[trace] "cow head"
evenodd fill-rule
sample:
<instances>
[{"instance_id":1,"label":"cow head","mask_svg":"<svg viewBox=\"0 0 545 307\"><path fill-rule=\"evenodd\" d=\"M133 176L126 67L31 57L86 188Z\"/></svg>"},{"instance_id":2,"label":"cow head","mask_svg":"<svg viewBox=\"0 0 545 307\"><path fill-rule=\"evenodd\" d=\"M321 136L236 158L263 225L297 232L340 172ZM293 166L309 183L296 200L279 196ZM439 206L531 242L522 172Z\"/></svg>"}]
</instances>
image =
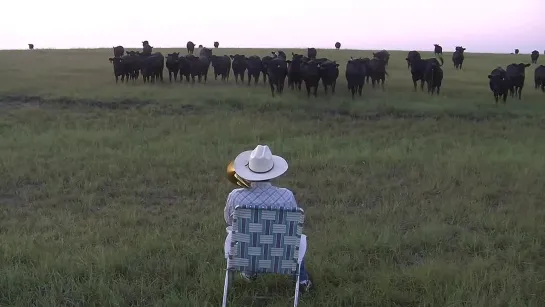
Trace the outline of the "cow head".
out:
<instances>
[{"instance_id":1,"label":"cow head","mask_svg":"<svg viewBox=\"0 0 545 307\"><path fill-rule=\"evenodd\" d=\"M213 53L212 54L212 49L211 49L204 47L200 50L199 54L200 56L204 56L209 58L211 57Z\"/></svg>"},{"instance_id":2,"label":"cow head","mask_svg":"<svg viewBox=\"0 0 545 307\"><path fill-rule=\"evenodd\" d=\"M522 70L523 70L527 67L529 67L532 65L530 64L519 63L518 65L517 63L517 67Z\"/></svg>"},{"instance_id":3,"label":"cow head","mask_svg":"<svg viewBox=\"0 0 545 307\"><path fill-rule=\"evenodd\" d=\"M248 59L243 55L236 54L234 55L230 55L231 59L233 59L233 63L234 62L246 61Z\"/></svg>"},{"instance_id":4,"label":"cow head","mask_svg":"<svg viewBox=\"0 0 545 307\"><path fill-rule=\"evenodd\" d=\"M440 47L440 45L436 44L433 45L436 47Z\"/></svg>"},{"instance_id":5,"label":"cow head","mask_svg":"<svg viewBox=\"0 0 545 307\"><path fill-rule=\"evenodd\" d=\"M149 45L149 42L146 40L142 42L142 45L145 46Z\"/></svg>"},{"instance_id":6,"label":"cow head","mask_svg":"<svg viewBox=\"0 0 545 307\"><path fill-rule=\"evenodd\" d=\"M457 46L455 49L456 52L462 53L467 49L460 46Z\"/></svg>"}]
</instances>

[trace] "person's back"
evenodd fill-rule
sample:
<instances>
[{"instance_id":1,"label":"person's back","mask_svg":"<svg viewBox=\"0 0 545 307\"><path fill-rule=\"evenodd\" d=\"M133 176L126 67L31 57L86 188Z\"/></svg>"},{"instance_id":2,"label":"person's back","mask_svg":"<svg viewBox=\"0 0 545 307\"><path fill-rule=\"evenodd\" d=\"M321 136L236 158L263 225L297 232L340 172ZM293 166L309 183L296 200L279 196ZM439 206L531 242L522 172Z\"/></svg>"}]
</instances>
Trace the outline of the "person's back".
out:
<instances>
[{"instance_id":1,"label":"person's back","mask_svg":"<svg viewBox=\"0 0 545 307\"><path fill-rule=\"evenodd\" d=\"M224 212L224 217L229 229L232 225L232 216L237 205L248 205L262 207L287 208L298 208L297 203L293 194L289 189L273 186L270 181L286 172L288 168L287 162L281 157L272 155L268 146L259 145L252 151L246 151L238 155L233 164L234 169L237 175L251 183L250 188L243 188L235 189L228 195ZM300 284L302 288L307 290L311 287L311 282L305 268L304 259L301 264L300 273ZM254 279L256 275L251 276L246 273L242 273L243 277L248 280ZM302 234L301 241L301 245L304 245L306 250L306 236ZM226 247L230 241L230 233L226 239Z\"/></svg>"},{"instance_id":2,"label":"person's back","mask_svg":"<svg viewBox=\"0 0 545 307\"><path fill-rule=\"evenodd\" d=\"M274 186L268 181L264 181L260 182L251 182L251 188L242 188L233 190L228 196L224 213L226 222L230 226L232 223L232 216L234 209L237 205L249 205L261 207L266 207L270 206L274 208L297 208L297 203L292 192L288 189Z\"/></svg>"}]
</instances>

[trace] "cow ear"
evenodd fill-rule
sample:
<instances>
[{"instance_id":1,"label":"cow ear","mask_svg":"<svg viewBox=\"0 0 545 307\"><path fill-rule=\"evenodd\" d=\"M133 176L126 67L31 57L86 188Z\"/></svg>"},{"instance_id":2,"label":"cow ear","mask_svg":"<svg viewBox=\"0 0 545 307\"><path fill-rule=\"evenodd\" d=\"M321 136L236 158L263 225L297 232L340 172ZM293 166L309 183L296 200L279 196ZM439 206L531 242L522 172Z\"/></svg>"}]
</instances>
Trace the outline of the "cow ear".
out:
<instances>
[{"instance_id":1,"label":"cow ear","mask_svg":"<svg viewBox=\"0 0 545 307\"><path fill-rule=\"evenodd\" d=\"M525 67L527 67L531 66L531 64L526 64Z\"/></svg>"},{"instance_id":2,"label":"cow ear","mask_svg":"<svg viewBox=\"0 0 545 307\"><path fill-rule=\"evenodd\" d=\"M339 64L336 64L336 67L339 67Z\"/></svg>"},{"instance_id":3,"label":"cow ear","mask_svg":"<svg viewBox=\"0 0 545 307\"><path fill-rule=\"evenodd\" d=\"M286 64L287 62L288 64L292 62L291 60L286 60Z\"/></svg>"},{"instance_id":4,"label":"cow ear","mask_svg":"<svg viewBox=\"0 0 545 307\"><path fill-rule=\"evenodd\" d=\"M489 80L492 76L490 75L488 75Z\"/></svg>"}]
</instances>

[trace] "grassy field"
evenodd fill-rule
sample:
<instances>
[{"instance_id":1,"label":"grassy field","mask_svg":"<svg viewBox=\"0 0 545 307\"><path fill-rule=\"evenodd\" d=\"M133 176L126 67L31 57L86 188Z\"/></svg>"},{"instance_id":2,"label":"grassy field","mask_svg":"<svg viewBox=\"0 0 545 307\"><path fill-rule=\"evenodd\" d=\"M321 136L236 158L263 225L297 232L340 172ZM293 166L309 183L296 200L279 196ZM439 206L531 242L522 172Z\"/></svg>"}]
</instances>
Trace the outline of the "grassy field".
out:
<instances>
[{"instance_id":1,"label":"grassy field","mask_svg":"<svg viewBox=\"0 0 545 307\"><path fill-rule=\"evenodd\" d=\"M467 54L463 72L453 70L449 54L445 54L445 79L440 97L413 91L403 52L392 52L385 92L364 87L364 97L352 100L346 88L343 69L349 56L370 56L372 51L320 50L318 56L336 59L342 63L337 94L307 99L305 92L287 92L273 99L267 86L226 85L212 79L207 85L168 84L114 84L109 50L50 50L0 51L0 306L220 306L224 273L223 244L225 236L223 210L227 195L233 187L225 178L226 164L240 152L265 143L290 162L290 170L277 184L292 189L307 215L304 231L309 237L308 266L316 286L313 292L301 296L301 306L545 306L545 94L533 89L533 66L527 69L527 78L522 101L509 99L506 105L495 106L486 75L496 66L529 61L528 55ZM290 278L267 276L250 285L237 279L231 306L289 306L293 295ZM214 49L215 54L267 55L271 50L240 50Z\"/></svg>"}]
</instances>

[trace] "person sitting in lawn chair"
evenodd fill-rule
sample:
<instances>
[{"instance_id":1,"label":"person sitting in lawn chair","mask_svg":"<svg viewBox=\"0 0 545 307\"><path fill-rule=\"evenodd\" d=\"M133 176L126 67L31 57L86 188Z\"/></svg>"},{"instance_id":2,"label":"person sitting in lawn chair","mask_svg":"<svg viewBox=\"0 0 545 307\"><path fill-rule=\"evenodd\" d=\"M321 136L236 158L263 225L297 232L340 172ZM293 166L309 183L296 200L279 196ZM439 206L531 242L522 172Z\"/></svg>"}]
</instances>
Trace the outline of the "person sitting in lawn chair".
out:
<instances>
[{"instance_id":1,"label":"person sitting in lawn chair","mask_svg":"<svg viewBox=\"0 0 545 307\"><path fill-rule=\"evenodd\" d=\"M285 159L279 156L273 155L270 149L267 145L258 145L254 150L242 152L235 159L233 165L236 174L250 183L249 188L241 188L233 190L228 196L224 212L224 217L229 229L232 225L233 220L232 215L237 205L248 205L261 207L286 208L297 208L297 203L293 194L289 189L273 186L269 181L284 174L288 170L288 165ZM308 291L312 284L308 273L305 268L303 259L300 269L300 281L299 285L302 290ZM241 276L248 281L254 280L258 275L241 272ZM302 235L300 244L306 248L306 236ZM226 241L227 246L231 240L231 234L229 231Z\"/></svg>"}]
</instances>

